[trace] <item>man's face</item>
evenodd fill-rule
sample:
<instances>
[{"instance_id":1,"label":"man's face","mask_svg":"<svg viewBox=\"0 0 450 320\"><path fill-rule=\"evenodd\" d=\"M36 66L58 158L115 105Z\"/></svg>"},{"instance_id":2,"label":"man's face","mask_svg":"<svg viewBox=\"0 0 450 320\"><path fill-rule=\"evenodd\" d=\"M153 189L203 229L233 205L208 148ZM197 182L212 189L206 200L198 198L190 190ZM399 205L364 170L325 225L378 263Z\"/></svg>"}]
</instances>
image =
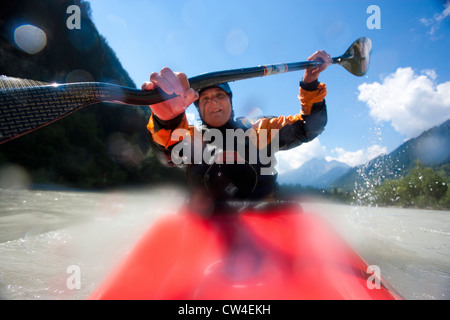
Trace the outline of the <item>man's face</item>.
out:
<instances>
[{"instance_id":1,"label":"man's face","mask_svg":"<svg viewBox=\"0 0 450 320\"><path fill-rule=\"evenodd\" d=\"M211 88L202 92L199 98L199 111L203 120L209 125L213 127L219 127L227 123L230 117L232 112L231 101L229 97L225 91L220 88Z\"/></svg>"}]
</instances>

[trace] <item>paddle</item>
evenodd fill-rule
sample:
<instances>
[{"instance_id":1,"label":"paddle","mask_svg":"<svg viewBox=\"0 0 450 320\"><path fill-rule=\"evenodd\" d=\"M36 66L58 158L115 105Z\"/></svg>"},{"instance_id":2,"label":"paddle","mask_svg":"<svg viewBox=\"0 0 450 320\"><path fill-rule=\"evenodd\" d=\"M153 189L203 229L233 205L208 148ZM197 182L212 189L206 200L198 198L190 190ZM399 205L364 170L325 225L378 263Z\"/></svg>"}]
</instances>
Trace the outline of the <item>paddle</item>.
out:
<instances>
[{"instance_id":1,"label":"paddle","mask_svg":"<svg viewBox=\"0 0 450 320\"><path fill-rule=\"evenodd\" d=\"M103 102L119 103L133 105L151 105L177 96L175 95L168 95L157 90L145 91L107 83L95 82L89 82L58 84L51 84L29 80L0 76L0 144L16 138L45 126L88 105ZM253 67L221 71L203 74L189 79L191 87L197 90L204 87L216 84L301 70L310 68L320 65L320 61L306 61ZM331 63L340 65L355 76L365 76L369 66L370 54L372 45L370 39L362 37L356 40L343 55L333 58Z\"/></svg>"}]
</instances>

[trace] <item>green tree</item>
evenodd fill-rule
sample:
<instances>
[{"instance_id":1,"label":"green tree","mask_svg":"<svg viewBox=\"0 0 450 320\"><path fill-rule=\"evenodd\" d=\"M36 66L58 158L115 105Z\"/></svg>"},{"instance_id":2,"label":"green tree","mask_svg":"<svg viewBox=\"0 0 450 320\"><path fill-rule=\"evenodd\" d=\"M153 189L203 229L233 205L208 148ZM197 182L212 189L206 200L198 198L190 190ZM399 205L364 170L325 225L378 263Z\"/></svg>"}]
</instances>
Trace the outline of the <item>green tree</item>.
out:
<instances>
[{"instance_id":1,"label":"green tree","mask_svg":"<svg viewBox=\"0 0 450 320\"><path fill-rule=\"evenodd\" d=\"M378 203L382 205L400 205L406 207L411 206L422 207L440 207L438 206L448 207L448 188L446 181L435 171L431 167L426 167L418 160L405 178L397 180L387 180L380 186L375 189L375 193Z\"/></svg>"}]
</instances>

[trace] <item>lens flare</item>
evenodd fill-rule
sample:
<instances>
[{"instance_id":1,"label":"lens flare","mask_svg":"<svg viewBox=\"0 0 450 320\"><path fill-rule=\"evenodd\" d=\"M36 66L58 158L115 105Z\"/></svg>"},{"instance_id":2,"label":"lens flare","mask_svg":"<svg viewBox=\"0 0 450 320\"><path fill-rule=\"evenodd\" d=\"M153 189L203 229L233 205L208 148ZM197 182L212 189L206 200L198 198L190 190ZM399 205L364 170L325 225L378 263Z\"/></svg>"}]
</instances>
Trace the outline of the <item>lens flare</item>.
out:
<instances>
[{"instance_id":1,"label":"lens flare","mask_svg":"<svg viewBox=\"0 0 450 320\"><path fill-rule=\"evenodd\" d=\"M249 40L247 35L244 31L237 29L230 31L227 35L225 41L225 47L228 53L234 56L239 56L244 54L247 49L249 44Z\"/></svg>"},{"instance_id":2,"label":"lens flare","mask_svg":"<svg viewBox=\"0 0 450 320\"><path fill-rule=\"evenodd\" d=\"M29 174L25 169L18 165L12 164L8 164L0 167L0 188L7 189L28 189L32 182L31 176Z\"/></svg>"},{"instance_id":3,"label":"lens flare","mask_svg":"<svg viewBox=\"0 0 450 320\"><path fill-rule=\"evenodd\" d=\"M29 54L35 54L43 50L47 43L47 37L45 32L41 29L35 26L29 24L25 24L20 26L15 29L14 34L14 39L15 43L20 49Z\"/></svg>"}]
</instances>

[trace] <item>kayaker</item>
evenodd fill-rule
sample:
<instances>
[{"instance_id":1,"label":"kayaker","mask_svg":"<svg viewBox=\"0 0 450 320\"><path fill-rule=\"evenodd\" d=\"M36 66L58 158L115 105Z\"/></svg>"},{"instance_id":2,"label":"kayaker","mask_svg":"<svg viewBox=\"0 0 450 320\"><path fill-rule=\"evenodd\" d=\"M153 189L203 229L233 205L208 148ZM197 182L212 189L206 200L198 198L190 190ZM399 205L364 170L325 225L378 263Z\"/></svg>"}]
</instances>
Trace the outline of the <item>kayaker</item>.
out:
<instances>
[{"instance_id":1,"label":"kayaker","mask_svg":"<svg viewBox=\"0 0 450 320\"><path fill-rule=\"evenodd\" d=\"M301 81L298 96L301 106L300 112L292 116L264 117L251 121L244 118L235 119L232 101L232 92L228 82L196 91L190 87L188 79L184 73L174 72L168 68L164 68L158 73L152 73L149 81L142 85L143 90L159 89L169 94L176 93L179 97L149 106L152 112L147 127L150 143L162 163L171 166L180 166L185 168L191 193L190 202L194 209L200 211L209 211L231 201L255 201L276 199L276 190L275 153L279 150L287 150L314 139L323 131L327 121L327 113L325 101L326 85L318 81L319 76L331 63L331 56L324 51L316 51L307 60L324 61L321 66L305 70ZM193 102L196 106L203 124L201 128L195 128L188 123L185 111Z\"/></svg>"}]
</instances>

